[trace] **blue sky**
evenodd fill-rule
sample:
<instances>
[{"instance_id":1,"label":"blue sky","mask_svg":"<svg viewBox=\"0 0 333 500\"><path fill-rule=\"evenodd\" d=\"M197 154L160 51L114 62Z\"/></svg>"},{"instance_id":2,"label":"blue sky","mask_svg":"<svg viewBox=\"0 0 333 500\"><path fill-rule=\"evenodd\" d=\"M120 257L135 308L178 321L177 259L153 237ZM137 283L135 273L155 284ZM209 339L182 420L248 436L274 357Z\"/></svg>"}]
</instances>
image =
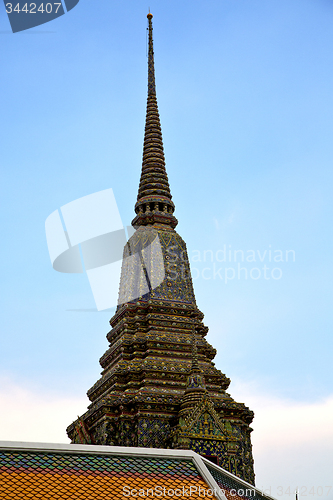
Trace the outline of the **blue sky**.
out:
<instances>
[{"instance_id":1,"label":"blue sky","mask_svg":"<svg viewBox=\"0 0 333 500\"><path fill-rule=\"evenodd\" d=\"M182 2L152 0L157 88L168 174L179 223L177 230L186 241L191 261L197 302L210 329L208 339L217 349L216 365L235 382L230 389L232 395L240 394L245 403L264 401L267 394L285 408L323 408L333 395L332 365L332 268L333 50L333 2L326 0L221 0ZM26 32L12 34L3 5L0 18L1 56L1 181L2 218L1 273L2 333L0 341L1 377L7 383L38 396L53 394L55 398L81 398L99 376L98 360L107 347L109 312L91 313L71 312L67 309L95 307L87 276L59 274L51 268L44 230L45 219L55 210L77 198L112 187L125 225L132 220L140 174L146 98L147 69L146 48L146 16L149 6L140 0L121 2L80 0L78 6L60 19ZM238 262L219 262L217 251L226 249L256 252L256 261L240 263L247 268L248 279L237 279ZM286 262L268 262L269 252L291 250L296 257ZM236 273L227 283L214 273L214 265L222 275ZM253 267L262 270L259 280L248 277ZM263 279L262 265L268 265L270 279Z\"/></svg>"}]
</instances>

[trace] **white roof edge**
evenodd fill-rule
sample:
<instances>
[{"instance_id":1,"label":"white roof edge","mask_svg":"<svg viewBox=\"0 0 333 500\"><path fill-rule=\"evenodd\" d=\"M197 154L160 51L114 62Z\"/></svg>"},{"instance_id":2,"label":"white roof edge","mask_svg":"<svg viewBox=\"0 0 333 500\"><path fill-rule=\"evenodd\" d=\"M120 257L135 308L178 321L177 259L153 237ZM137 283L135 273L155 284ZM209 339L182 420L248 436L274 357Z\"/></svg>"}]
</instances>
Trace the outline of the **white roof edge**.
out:
<instances>
[{"instance_id":1,"label":"white roof edge","mask_svg":"<svg viewBox=\"0 0 333 500\"><path fill-rule=\"evenodd\" d=\"M209 486L210 488L213 492L215 497L219 500L227 500L227 499L224 493L219 486L207 468L201 456L196 453L195 454L194 461L201 475Z\"/></svg>"},{"instance_id":2,"label":"white roof edge","mask_svg":"<svg viewBox=\"0 0 333 500\"><path fill-rule=\"evenodd\" d=\"M205 458L200 456L200 458L205 464L211 466L209 467L214 468L218 471L220 470L226 475L233 479L235 479L239 482L243 484L247 489L251 489L254 490L262 496L271 500L276 500L275 498L268 495L264 493L256 487L255 486L236 476L228 471L217 465Z\"/></svg>"},{"instance_id":3,"label":"white roof edge","mask_svg":"<svg viewBox=\"0 0 333 500\"><path fill-rule=\"evenodd\" d=\"M198 455L191 450L181 450L165 449L136 447L121 447L105 445L104 446L96 445L67 444L63 443L46 443L10 441L0 441L0 450L10 449L13 450L23 450L52 452L77 453L86 453L114 455L127 455L146 456L182 458L193 458Z\"/></svg>"}]
</instances>

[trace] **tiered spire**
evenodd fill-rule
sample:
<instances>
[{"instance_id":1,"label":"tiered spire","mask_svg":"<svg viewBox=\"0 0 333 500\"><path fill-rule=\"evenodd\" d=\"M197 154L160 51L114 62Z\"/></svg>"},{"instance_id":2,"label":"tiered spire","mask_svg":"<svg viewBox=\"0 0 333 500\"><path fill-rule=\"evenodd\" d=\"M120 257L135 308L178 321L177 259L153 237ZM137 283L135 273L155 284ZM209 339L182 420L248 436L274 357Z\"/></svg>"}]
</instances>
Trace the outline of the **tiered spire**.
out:
<instances>
[{"instance_id":1,"label":"tiered spire","mask_svg":"<svg viewBox=\"0 0 333 500\"><path fill-rule=\"evenodd\" d=\"M110 322L112 328L107 337L110 345L100 360L102 375L87 393L91 403L86 413L68 427L67 432L73 443L93 443L100 445L190 449L219 462L227 470L250 482L254 481L253 465L250 436L253 413L241 403L237 403L226 393L230 380L214 366L215 349L204 339L209 329L203 324L203 315L196 305L188 256L185 242L174 229L177 223L166 173L161 129L156 97L152 23L152 15L148 14L149 43L147 112L141 178L133 225L137 229L125 246L120 283L120 304Z\"/></svg>"},{"instance_id":2,"label":"tiered spire","mask_svg":"<svg viewBox=\"0 0 333 500\"><path fill-rule=\"evenodd\" d=\"M195 327L193 327L192 332L192 358L191 373L201 373L201 371L198 362L198 354L196 342L195 333Z\"/></svg>"},{"instance_id":3,"label":"tiered spire","mask_svg":"<svg viewBox=\"0 0 333 500\"><path fill-rule=\"evenodd\" d=\"M156 95L153 41L153 34L152 19L153 15L150 12L147 16L148 20L148 35L149 39L148 62L148 91L145 132L143 154L142 170L137 201L135 208L136 216L132 223L134 227L142 225L161 224L167 225L175 228L177 224L177 219L173 216L174 208L165 166L164 152L161 127Z\"/></svg>"},{"instance_id":4,"label":"tiered spire","mask_svg":"<svg viewBox=\"0 0 333 500\"><path fill-rule=\"evenodd\" d=\"M202 397L207 391L203 374L198 362L198 356L196 336L195 327L193 327L192 334L192 360L190 372L187 379L186 387L184 395L181 406L181 410L185 411L183 410L193 407L201 401Z\"/></svg>"}]
</instances>

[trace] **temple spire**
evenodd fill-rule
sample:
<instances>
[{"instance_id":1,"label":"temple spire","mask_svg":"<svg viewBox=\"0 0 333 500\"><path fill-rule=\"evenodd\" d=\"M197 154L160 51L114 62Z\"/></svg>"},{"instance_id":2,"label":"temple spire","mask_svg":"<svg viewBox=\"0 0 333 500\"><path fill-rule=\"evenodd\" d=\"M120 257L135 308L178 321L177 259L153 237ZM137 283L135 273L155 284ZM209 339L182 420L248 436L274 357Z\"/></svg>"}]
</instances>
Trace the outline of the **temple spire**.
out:
<instances>
[{"instance_id":1,"label":"temple spire","mask_svg":"<svg viewBox=\"0 0 333 500\"><path fill-rule=\"evenodd\" d=\"M198 356L196 336L195 327L193 327L192 334L192 359L190 373L188 377L186 387L185 394L189 392L193 392L200 393L206 392L206 387L204 377L202 371L199 366L198 360Z\"/></svg>"},{"instance_id":2,"label":"temple spire","mask_svg":"<svg viewBox=\"0 0 333 500\"><path fill-rule=\"evenodd\" d=\"M192 330L192 354L191 367L187 378L185 391L181 402L179 416L189 413L188 412L202 402L203 397L209 397L207 391L203 374L198 362L198 355L197 346L195 326Z\"/></svg>"},{"instance_id":3,"label":"temple spire","mask_svg":"<svg viewBox=\"0 0 333 500\"><path fill-rule=\"evenodd\" d=\"M195 333L195 328L193 328L192 333L192 358L191 373L202 373L199 366L198 361L198 354L196 342Z\"/></svg>"},{"instance_id":4,"label":"temple spire","mask_svg":"<svg viewBox=\"0 0 333 500\"><path fill-rule=\"evenodd\" d=\"M173 203L166 171L161 127L156 96L153 39L153 33L152 20L153 16L150 12L147 16L148 20L148 38L149 42L148 53L148 91L145 132L143 154L142 169L137 201L135 207L135 211L137 215L132 222L133 226L160 224L167 225L175 228L178 221L173 215L174 209L175 208Z\"/></svg>"},{"instance_id":5,"label":"temple spire","mask_svg":"<svg viewBox=\"0 0 333 500\"><path fill-rule=\"evenodd\" d=\"M150 12L147 16L148 20L148 38L149 42L148 47L148 95L151 94L156 95L155 75L154 62L153 38L153 34L152 21L153 16Z\"/></svg>"}]
</instances>

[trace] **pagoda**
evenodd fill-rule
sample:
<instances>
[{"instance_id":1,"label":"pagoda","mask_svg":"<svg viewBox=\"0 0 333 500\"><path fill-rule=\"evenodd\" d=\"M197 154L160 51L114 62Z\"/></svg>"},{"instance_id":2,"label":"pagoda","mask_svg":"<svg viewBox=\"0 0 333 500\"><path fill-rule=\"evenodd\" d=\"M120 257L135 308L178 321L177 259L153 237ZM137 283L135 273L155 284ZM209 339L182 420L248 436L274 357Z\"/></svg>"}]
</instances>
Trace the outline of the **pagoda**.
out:
<instances>
[{"instance_id":1,"label":"pagoda","mask_svg":"<svg viewBox=\"0 0 333 500\"><path fill-rule=\"evenodd\" d=\"M124 251L117 310L110 321L111 329L107 336L110 346L100 360L102 370L101 377L87 393L91 402L87 411L66 429L72 443L176 449L191 449L252 484L254 480L252 449L250 436L253 413L244 404L235 402L227 392L230 381L213 363L216 351L206 340L208 329L203 323L204 316L197 306L194 293L186 244L175 230L178 221L174 215L175 206L172 199L166 171L161 128L156 95L153 42L152 14L148 13L149 46L148 57L148 92L142 168L134 219L132 225L135 231L125 246Z\"/></svg>"}]
</instances>

